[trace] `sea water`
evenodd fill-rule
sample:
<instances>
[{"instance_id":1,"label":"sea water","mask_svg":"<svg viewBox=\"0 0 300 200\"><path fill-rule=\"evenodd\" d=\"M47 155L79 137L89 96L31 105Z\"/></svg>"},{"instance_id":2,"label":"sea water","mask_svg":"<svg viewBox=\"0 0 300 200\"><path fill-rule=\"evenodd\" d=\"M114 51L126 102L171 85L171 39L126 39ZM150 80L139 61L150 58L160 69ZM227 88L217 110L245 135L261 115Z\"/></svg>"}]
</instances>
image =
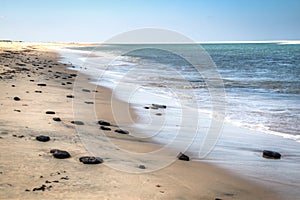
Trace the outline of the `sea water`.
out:
<instances>
[{"instance_id":1,"label":"sea water","mask_svg":"<svg viewBox=\"0 0 300 200\"><path fill-rule=\"evenodd\" d=\"M65 62L72 62L75 68L94 77L94 83L111 88L117 98L131 103L136 110L140 120L133 128L147 136L164 144L174 137L182 120L182 108L189 109L194 109L198 111L194 116L199 119L199 126L203 134L208 134L213 114L212 110L214 103L222 105L226 110L223 129L213 150L204 160L213 162L247 175L257 180L271 182L278 188L288 192L292 196L296 194L300 178L298 171L300 167L300 45L293 44L265 43L261 44L206 44L202 46L215 64L217 72L224 86L225 102L213 100L204 70L200 72L182 57L164 50L166 45L103 45L95 47L86 47L74 48L59 51L66 58ZM281 161L270 161L261 158L261 151L265 148L279 151L284 155ZM199 44L172 44L167 48L188 52L190 56L196 55ZM152 112L144 109L145 106L151 106L152 102L167 105L168 110ZM154 115L158 113L165 115L163 128L158 131L150 125L160 123L160 117ZM195 143L189 150L197 153L199 143ZM152 135L154 131L160 133ZM200 135L199 140L203 139Z\"/></svg>"}]
</instances>

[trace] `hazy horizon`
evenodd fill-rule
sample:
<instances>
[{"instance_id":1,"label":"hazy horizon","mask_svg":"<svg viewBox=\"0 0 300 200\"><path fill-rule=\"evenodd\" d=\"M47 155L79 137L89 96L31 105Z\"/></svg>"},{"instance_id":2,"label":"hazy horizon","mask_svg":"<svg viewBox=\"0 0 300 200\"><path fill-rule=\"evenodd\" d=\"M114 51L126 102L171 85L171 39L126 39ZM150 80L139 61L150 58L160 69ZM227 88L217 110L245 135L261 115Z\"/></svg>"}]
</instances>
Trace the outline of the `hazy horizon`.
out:
<instances>
[{"instance_id":1,"label":"hazy horizon","mask_svg":"<svg viewBox=\"0 0 300 200\"><path fill-rule=\"evenodd\" d=\"M149 2L136 0L120 1L116 0L112 1L70 1L46 0L42 1L32 0L25 1L17 0L2 0L0 11L0 25L1 29L0 36L1 39L37 42L95 42L100 43L105 41L118 34L137 29L146 28L155 28L171 30L182 34L197 42L251 41L265 41L300 40L300 12L297 11L300 6L300 1L294 0L285 1L283 0L261 1L257 0L248 1L228 0L218 0L184 1L180 0L168 1L170 0L162 1L154 0Z\"/></svg>"}]
</instances>

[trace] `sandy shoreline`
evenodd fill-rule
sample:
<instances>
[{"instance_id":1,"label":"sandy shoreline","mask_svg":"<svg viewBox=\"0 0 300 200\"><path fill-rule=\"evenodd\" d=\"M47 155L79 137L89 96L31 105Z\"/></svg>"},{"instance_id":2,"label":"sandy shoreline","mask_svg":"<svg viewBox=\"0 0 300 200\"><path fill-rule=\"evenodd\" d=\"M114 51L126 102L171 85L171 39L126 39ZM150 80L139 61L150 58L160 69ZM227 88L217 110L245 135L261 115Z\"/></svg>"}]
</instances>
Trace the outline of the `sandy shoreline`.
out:
<instances>
[{"instance_id":1,"label":"sandy shoreline","mask_svg":"<svg viewBox=\"0 0 300 200\"><path fill-rule=\"evenodd\" d=\"M71 122L73 118L72 99L65 96L73 94L73 85L76 77L71 75L77 72L66 69L69 65L57 62L58 54L45 48L44 44L16 43L7 43L1 42L0 47L1 60L0 65L1 97L0 102L1 108L0 121L1 125L0 136L0 195L1 199L217 199L276 199L276 194L268 189L240 178L224 170L206 163L177 161L168 167L151 173L131 174L112 169L104 164L96 165L84 165L78 161L80 156L90 155L82 144L74 126ZM113 123L114 119L110 109L111 99L111 91L105 88L97 87L97 92L90 91L90 95L95 95L96 105L85 105L98 107L97 117ZM114 140L124 146L146 152L157 147L153 144L142 144L137 141L131 141L113 133L109 133ZM73 157L63 160L56 159L48 152L53 148L67 150ZM50 142L39 142L34 139L38 135L47 135L51 137ZM43 191L31 191L45 184L47 189ZM121 102L117 102L121 107L130 108L128 104ZM55 111L56 115L46 115L47 110ZM62 122L55 122L52 117L60 117ZM132 123L123 116L123 124ZM21 101L15 101L13 97L19 97ZM39 83L45 83L47 86L38 86ZM133 119L135 114L131 108L131 114ZM96 87L87 85L86 87Z\"/></svg>"}]
</instances>

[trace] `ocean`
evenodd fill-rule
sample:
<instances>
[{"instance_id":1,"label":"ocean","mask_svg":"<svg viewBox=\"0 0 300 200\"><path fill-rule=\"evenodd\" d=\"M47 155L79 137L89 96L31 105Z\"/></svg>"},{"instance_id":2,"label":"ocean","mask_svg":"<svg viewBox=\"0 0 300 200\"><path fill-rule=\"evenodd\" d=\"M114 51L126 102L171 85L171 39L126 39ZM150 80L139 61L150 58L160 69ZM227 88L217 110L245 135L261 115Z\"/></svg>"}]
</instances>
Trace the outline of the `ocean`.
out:
<instances>
[{"instance_id":1,"label":"ocean","mask_svg":"<svg viewBox=\"0 0 300 200\"><path fill-rule=\"evenodd\" d=\"M74 68L93 77L93 83L113 89L115 97L132 104L139 117L139 122L132 128L163 144L167 144L170 139L174 139L180 125L185 119L183 110L193 110L194 117L190 117L186 123L192 127L194 121L203 134L195 138L193 144L188 148L197 160L197 155L206 155L201 160L212 162L245 175L264 184L267 182L272 184L279 191L285 193L285 196L298 194L300 176L298 172L300 167L300 45L294 44L266 43L234 44L226 44L195 44L157 44L153 45L121 44L104 44L99 46L62 49L58 50L64 58L61 62L71 62ZM222 128L217 127L218 134L213 138L213 142L205 154L197 154L201 145L212 127L214 116L221 116L219 124ZM160 118L151 116L144 106L151 106L152 103L162 104L171 109L151 113L166 115L162 123ZM261 158L261 151L265 149L276 150L283 154L283 158L279 161L271 161ZM189 60L197 60L199 55L205 57L205 61L198 66L192 65ZM215 91L211 82L217 82L218 88L221 93ZM152 128L151 124L161 124L158 129ZM209 67L202 66L209 62ZM180 139L185 140L184 133ZM195 136L189 134L189 139Z\"/></svg>"},{"instance_id":2,"label":"ocean","mask_svg":"<svg viewBox=\"0 0 300 200\"><path fill-rule=\"evenodd\" d=\"M236 125L262 131L266 133L278 135L295 140L300 142L300 93L300 45L283 45L274 43L264 44L204 44L202 46L212 58L223 81L226 94L226 120ZM184 90L182 94L187 93L186 90L194 92L198 102L201 102L201 111L209 112L211 108L209 105L211 104L206 83L197 70L182 58L168 52L161 50L164 45L151 45L105 45L96 47L87 47L75 48L75 50L100 52L109 58L115 59L109 65L101 82L112 87L113 83L117 81L119 77L123 76L129 71L138 67L131 76L126 75L126 82L141 86L145 90L150 90L155 93L168 95L167 88L176 85L177 91ZM197 45L193 44L184 44L180 45L173 45L173 48L177 48L187 52L193 52ZM129 52L122 56L118 54L132 48L136 48L137 50ZM175 70L177 74L171 73L170 70ZM89 62L93 62L92 58L89 58ZM111 58L118 55L118 58Z\"/></svg>"}]
</instances>

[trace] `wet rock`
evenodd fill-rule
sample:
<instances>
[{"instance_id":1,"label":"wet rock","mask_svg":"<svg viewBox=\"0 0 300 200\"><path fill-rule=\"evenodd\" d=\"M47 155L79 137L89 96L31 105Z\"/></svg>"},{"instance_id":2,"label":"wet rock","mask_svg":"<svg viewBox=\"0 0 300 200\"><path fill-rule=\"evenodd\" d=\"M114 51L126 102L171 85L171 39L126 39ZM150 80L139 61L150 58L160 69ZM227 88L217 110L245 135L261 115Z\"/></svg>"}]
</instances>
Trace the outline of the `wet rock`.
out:
<instances>
[{"instance_id":1,"label":"wet rock","mask_svg":"<svg viewBox=\"0 0 300 200\"><path fill-rule=\"evenodd\" d=\"M281 154L277 152L268 150L264 150L263 153L263 155L261 155L265 158L272 159L280 159L281 158Z\"/></svg>"},{"instance_id":2,"label":"wet rock","mask_svg":"<svg viewBox=\"0 0 300 200\"><path fill-rule=\"evenodd\" d=\"M100 125L107 126L111 126L111 124L110 123L103 120L102 120L98 121L99 126Z\"/></svg>"},{"instance_id":3,"label":"wet rock","mask_svg":"<svg viewBox=\"0 0 300 200\"><path fill-rule=\"evenodd\" d=\"M46 111L46 114L55 114L55 112L53 111Z\"/></svg>"},{"instance_id":4,"label":"wet rock","mask_svg":"<svg viewBox=\"0 0 300 200\"><path fill-rule=\"evenodd\" d=\"M103 159L99 157L87 156L82 156L84 157L81 157L80 156L79 161L85 164L98 164L103 163Z\"/></svg>"},{"instance_id":5,"label":"wet rock","mask_svg":"<svg viewBox=\"0 0 300 200\"><path fill-rule=\"evenodd\" d=\"M49 153L52 153L55 158L59 159L63 159L71 157L71 155L66 151L57 149L53 149L49 151L51 152Z\"/></svg>"},{"instance_id":6,"label":"wet rock","mask_svg":"<svg viewBox=\"0 0 300 200\"><path fill-rule=\"evenodd\" d=\"M24 138L26 136L22 135L18 135L14 134L11 136L19 138Z\"/></svg>"},{"instance_id":7,"label":"wet rock","mask_svg":"<svg viewBox=\"0 0 300 200\"><path fill-rule=\"evenodd\" d=\"M107 131L111 131L111 128L104 126L100 126L100 129L103 130Z\"/></svg>"},{"instance_id":8,"label":"wet rock","mask_svg":"<svg viewBox=\"0 0 300 200\"><path fill-rule=\"evenodd\" d=\"M166 109L168 107L166 105L154 104L151 105L156 108Z\"/></svg>"},{"instance_id":9,"label":"wet rock","mask_svg":"<svg viewBox=\"0 0 300 200\"><path fill-rule=\"evenodd\" d=\"M80 121L71 121L72 124L79 125L84 125L84 122Z\"/></svg>"},{"instance_id":10,"label":"wet rock","mask_svg":"<svg viewBox=\"0 0 300 200\"><path fill-rule=\"evenodd\" d=\"M54 117L53 120L59 122L62 120L58 117Z\"/></svg>"},{"instance_id":11,"label":"wet rock","mask_svg":"<svg viewBox=\"0 0 300 200\"><path fill-rule=\"evenodd\" d=\"M130 133L126 130L120 129L116 129L115 132L122 134L128 134Z\"/></svg>"},{"instance_id":12,"label":"wet rock","mask_svg":"<svg viewBox=\"0 0 300 200\"><path fill-rule=\"evenodd\" d=\"M21 99L20 98L16 96L17 97L14 97L15 102L16 101L20 101Z\"/></svg>"},{"instance_id":13,"label":"wet rock","mask_svg":"<svg viewBox=\"0 0 300 200\"><path fill-rule=\"evenodd\" d=\"M142 169L146 169L147 168L143 165L139 165L138 168Z\"/></svg>"},{"instance_id":14,"label":"wet rock","mask_svg":"<svg viewBox=\"0 0 300 200\"><path fill-rule=\"evenodd\" d=\"M50 137L49 136L39 135L41 136L36 136L36 140L41 142L45 142L50 141Z\"/></svg>"},{"instance_id":15,"label":"wet rock","mask_svg":"<svg viewBox=\"0 0 300 200\"><path fill-rule=\"evenodd\" d=\"M177 157L179 160L188 161L190 160L189 157L181 152L177 155Z\"/></svg>"},{"instance_id":16,"label":"wet rock","mask_svg":"<svg viewBox=\"0 0 300 200\"><path fill-rule=\"evenodd\" d=\"M41 83L37 84L37 86L46 86L48 85L44 83Z\"/></svg>"},{"instance_id":17,"label":"wet rock","mask_svg":"<svg viewBox=\"0 0 300 200\"><path fill-rule=\"evenodd\" d=\"M82 89L83 92L90 92L90 90L86 89Z\"/></svg>"}]
</instances>

